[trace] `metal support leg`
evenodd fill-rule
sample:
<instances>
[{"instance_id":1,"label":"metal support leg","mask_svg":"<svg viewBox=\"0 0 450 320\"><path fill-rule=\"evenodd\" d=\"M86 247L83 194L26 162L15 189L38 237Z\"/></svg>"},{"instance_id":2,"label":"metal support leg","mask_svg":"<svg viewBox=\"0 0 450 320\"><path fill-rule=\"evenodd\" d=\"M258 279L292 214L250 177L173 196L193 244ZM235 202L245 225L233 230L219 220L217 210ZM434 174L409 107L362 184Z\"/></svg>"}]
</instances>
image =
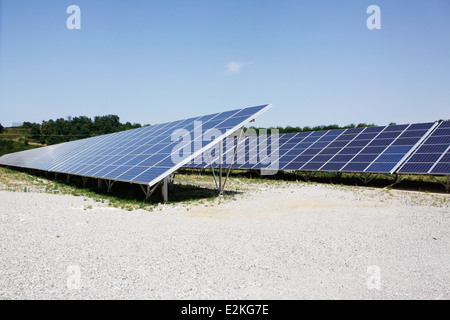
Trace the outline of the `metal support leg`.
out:
<instances>
[{"instance_id":1,"label":"metal support leg","mask_svg":"<svg viewBox=\"0 0 450 320\"><path fill-rule=\"evenodd\" d=\"M162 187L162 194L163 200L164 202L168 202L168 178L166 178L168 177L164 178Z\"/></svg>"},{"instance_id":2,"label":"metal support leg","mask_svg":"<svg viewBox=\"0 0 450 320\"><path fill-rule=\"evenodd\" d=\"M371 174L369 173L370 174L365 173L364 178L364 184L367 185L370 180L370 178Z\"/></svg>"},{"instance_id":3,"label":"metal support leg","mask_svg":"<svg viewBox=\"0 0 450 320\"><path fill-rule=\"evenodd\" d=\"M241 130L240 134L235 147L233 155L230 166L229 166L225 180L222 187L222 191L224 189L230 173L232 168L233 162L234 164L234 159L236 155L237 151L242 135L244 131L244 127L242 127Z\"/></svg>"},{"instance_id":4,"label":"metal support leg","mask_svg":"<svg viewBox=\"0 0 450 320\"><path fill-rule=\"evenodd\" d=\"M303 177L306 182L308 182L313 174L315 173L311 171L309 172L305 175Z\"/></svg>"},{"instance_id":5,"label":"metal support leg","mask_svg":"<svg viewBox=\"0 0 450 320\"><path fill-rule=\"evenodd\" d=\"M86 186L86 185L88 178L86 177L82 177L83 187L84 189Z\"/></svg>"},{"instance_id":6,"label":"metal support leg","mask_svg":"<svg viewBox=\"0 0 450 320\"><path fill-rule=\"evenodd\" d=\"M209 152L205 153L207 154L209 162L210 162L210 166L212 171L213 176L217 190L220 192L219 186L217 180L215 173L215 171L211 160L209 154Z\"/></svg>"},{"instance_id":7,"label":"metal support leg","mask_svg":"<svg viewBox=\"0 0 450 320\"><path fill-rule=\"evenodd\" d=\"M392 188L392 187L400 182L402 178L400 174L395 173L391 175L394 178L395 182L390 185L389 185L383 188L386 189Z\"/></svg>"},{"instance_id":8,"label":"metal support leg","mask_svg":"<svg viewBox=\"0 0 450 320\"><path fill-rule=\"evenodd\" d=\"M69 183L70 179L70 175L68 173L66 176L66 183Z\"/></svg>"},{"instance_id":9,"label":"metal support leg","mask_svg":"<svg viewBox=\"0 0 450 320\"><path fill-rule=\"evenodd\" d=\"M222 170L223 158L222 154L223 152L223 141L222 139L219 143L219 193L221 196L223 192L222 179Z\"/></svg>"},{"instance_id":10,"label":"metal support leg","mask_svg":"<svg viewBox=\"0 0 450 320\"><path fill-rule=\"evenodd\" d=\"M364 185L366 185L372 180L376 177L374 176L376 175L372 176L372 173L364 173L364 177L359 179L363 181Z\"/></svg>"},{"instance_id":11,"label":"metal support leg","mask_svg":"<svg viewBox=\"0 0 450 320\"><path fill-rule=\"evenodd\" d=\"M98 182L97 183L98 189L102 189L103 185L103 180L102 179L98 179Z\"/></svg>"},{"instance_id":12,"label":"metal support leg","mask_svg":"<svg viewBox=\"0 0 450 320\"><path fill-rule=\"evenodd\" d=\"M105 185L106 183L107 188L107 192L110 193L111 193L114 182L115 181L110 180L106 180Z\"/></svg>"},{"instance_id":13,"label":"metal support leg","mask_svg":"<svg viewBox=\"0 0 450 320\"><path fill-rule=\"evenodd\" d=\"M149 185L148 184L145 188L144 185L140 185L143 192L144 192L145 196L145 201L148 200L153 193L159 185L160 184L156 184L151 190Z\"/></svg>"},{"instance_id":14,"label":"metal support leg","mask_svg":"<svg viewBox=\"0 0 450 320\"><path fill-rule=\"evenodd\" d=\"M170 177L169 182L168 180L169 184L172 184L173 183L173 179L175 179L176 173L175 171Z\"/></svg>"},{"instance_id":15,"label":"metal support leg","mask_svg":"<svg viewBox=\"0 0 450 320\"><path fill-rule=\"evenodd\" d=\"M429 176L431 177L438 183L443 185L447 193L450 191L450 176L448 175L446 176L446 180L447 181L443 182L436 177L437 176L431 175Z\"/></svg>"}]
</instances>

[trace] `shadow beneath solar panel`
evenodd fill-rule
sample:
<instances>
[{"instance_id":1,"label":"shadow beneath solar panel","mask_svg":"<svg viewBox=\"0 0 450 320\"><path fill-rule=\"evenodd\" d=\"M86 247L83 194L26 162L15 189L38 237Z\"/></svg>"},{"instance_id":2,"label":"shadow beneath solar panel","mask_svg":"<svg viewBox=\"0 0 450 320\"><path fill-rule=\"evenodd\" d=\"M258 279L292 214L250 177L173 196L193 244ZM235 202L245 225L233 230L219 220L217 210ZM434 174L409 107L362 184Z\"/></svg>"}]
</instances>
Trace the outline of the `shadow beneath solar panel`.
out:
<instances>
[{"instance_id":1,"label":"shadow beneath solar panel","mask_svg":"<svg viewBox=\"0 0 450 320\"><path fill-rule=\"evenodd\" d=\"M99 188L96 180L90 179L85 188L97 194L117 198L115 199L133 202L141 202L157 204L164 202L162 194L162 185L158 186L149 199L145 200L145 196L140 186L140 185L121 182L115 182L111 192L108 193L106 186ZM210 189L196 186L176 183L170 183L168 187L169 198L167 202L172 203L216 198L218 195L217 190ZM75 187L82 187L81 177L78 182L76 177L72 177L70 184ZM235 193L230 191L225 193L226 195Z\"/></svg>"},{"instance_id":2,"label":"shadow beneath solar panel","mask_svg":"<svg viewBox=\"0 0 450 320\"><path fill-rule=\"evenodd\" d=\"M370 187L375 188L422 192L441 193L448 193L446 190L446 177L438 176L416 175L401 175L399 181L396 180L397 177L384 174L378 174L371 177L369 181L364 181L363 175L355 173L343 173L339 175L327 172L315 172L309 176L307 172L293 172L279 171L273 175L266 175L262 176L259 171L253 170L232 170L230 177L238 178L259 179L270 181L272 180L285 181L307 181L326 184L350 186ZM207 175L211 173L206 169L184 169L183 173L188 174L197 174L201 173Z\"/></svg>"},{"instance_id":3,"label":"shadow beneath solar panel","mask_svg":"<svg viewBox=\"0 0 450 320\"><path fill-rule=\"evenodd\" d=\"M162 187L158 186L149 199L145 200L145 195L140 185L123 182L115 182L109 193L107 187L103 180L100 184L98 179L90 178L84 184L81 176L69 176L62 174L47 173L42 171L32 170L21 168L9 168L18 172L24 172L32 176L41 178L74 188L69 193L76 195L99 196L120 202L134 204L144 203L149 204L157 204L163 202ZM217 198L218 194L218 190L193 185L189 185L177 183L169 183L169 203ZM224 195L232 195L237 194L240 192L228 191L224 191Z\"/></svg>"},{"instance_id":4,"label":"shadow beneath solar panel","mask_svg":"<svg viewBox=\"0 0 450 320\"><path fill-rule=\"evenodd\" d=\"M172 184L169 188L169 202L180 202L190 200L195 200L208 199L212 200L218 196L218 191L212 189L204 188L199 187L191 185L176 184ZM243 193L236 191L224 190L223 194L229 196L237 195Z\"/></svg>"},{"instance_id":5,"label":"shadow beneath solar panel","mask_svg":"<svg viewBox=\"0 0 450 320\"><path fill-rule=\"evenodd\" d=\"M441 193L447 193L444 185L446 179L442 179L441 183L428 176L401 176L399 181L394 177L387 175L380 174L369 181L365 181L361 175L349 173L343 174L339 177L331 173L320 173L310 177L309 181L328 184L352 186L369 187L383 189L387 189L422 192Z\"/></svg>"}]
</instances>

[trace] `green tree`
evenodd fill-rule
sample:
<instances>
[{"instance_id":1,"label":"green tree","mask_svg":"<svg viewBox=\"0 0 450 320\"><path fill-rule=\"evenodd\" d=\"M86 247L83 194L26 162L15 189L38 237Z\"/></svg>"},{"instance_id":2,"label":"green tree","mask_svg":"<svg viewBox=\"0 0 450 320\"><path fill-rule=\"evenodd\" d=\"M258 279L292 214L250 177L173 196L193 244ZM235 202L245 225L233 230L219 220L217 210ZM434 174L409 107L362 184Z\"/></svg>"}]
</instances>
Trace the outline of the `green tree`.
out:
<instances>
[{"instance_id":1,"label":"green tree","mask_svg":"<svg viewBox=\"0 0 450 320\"><path fill-rule=\"evenodd\" d=\"M0 134L4 132L4 128L0 123Z\"/></svg>"},{"instance_id":2,"label":"green tree","mask_svg":"<svg viewBox=\"0 0 450 320\"><path fill-rule=\"evenodd\" d=\"M119 116L115 115L107 115L105 116L96 116L94 119L93 127L94 131L94 133L99 135L111 133L120 131L120 127L121 125Z\"/></svg>"},{"instance_id":3,"label":"green tree","mask_svg":"<svg viewBox=\"0 0 450 320\"><path fill-rule=\"evenodd\" d=\"M30 136L31 138L36 140L40 140L41 134L41 126L39 124L35 123L33 123L30 130Z\"/></svg>"},{"instance_id":4,"label":"green tree","mask_svg":"<svg viewBox=\"0 0 450 320\"><path fill-rule=\"evenodd\" d=\"M0 156L4 155L4 154L12 152L13 148L13 141L11 140L0 140Z\"/></svg>"}]
</instances>

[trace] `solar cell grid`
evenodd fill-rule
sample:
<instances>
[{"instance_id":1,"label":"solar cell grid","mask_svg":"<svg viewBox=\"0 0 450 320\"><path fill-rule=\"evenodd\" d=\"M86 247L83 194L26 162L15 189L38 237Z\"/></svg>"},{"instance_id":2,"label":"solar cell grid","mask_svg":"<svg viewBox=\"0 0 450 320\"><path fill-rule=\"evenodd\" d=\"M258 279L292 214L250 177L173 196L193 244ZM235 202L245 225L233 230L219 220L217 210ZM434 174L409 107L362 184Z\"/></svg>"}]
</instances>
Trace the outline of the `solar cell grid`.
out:
<instances>
[{"instance_id":1,"label":"solar cell grid","mask_svg":"<svg viewBox=\"0 0 450 320\"><path fill-rule=\"evenodd\" d=\"M372 127L366 127L364 131L364 134L369 133L378 133L386 128L382 126L374 126Z\"/></svg>"},{"instance_id":2,"label":"solar cell grid","mask_svg":"<svg viewBox=\"0 0 450 320\"><path fill-rule=\"evenodd\" d=\"M432 129L435 125L434 123L426 123L426 124L402 126L396 126L399 127L405 127L404 131L396 131L400 133L396 139L390 143L390 144L367 168L364 172L383 173L394 173L404 160L417 146L424 137L427 132Z\"/></svg>"},{"instance_id":3,"label":"solar cell grid","mask_svg":"<svg viewBox=\"0 0 450 320\"><path fill-rule=\"evenodd\" d=\"M284 168L292 170L315 170L320 167L322 162L312 160L322 151L322 150L332 145L333 142L347 130L336 130L324 131L317 140L317 141L301 152L299 156L283 167Z\"/></svg>"},{"instance_id":4,"label":"solar cell grid","mask_svg":"<svg viewBox=\"0 0 450 320\"><path fill-rule=\"evenodd\" d=\"M387 126L384 130L384 132L398 131L397 132L403 131L409 127L409 125L405 125L407 124L403 125L393 125Z\"/></svg>"},{"instance_id":5,"label":"solar cell grid","mask_svg":"<svg viewBox=\"0 0 450 320\"><path fill-rule=\"evenodd\" d=\"M445 121L440 123L437 127L420 145L417 149L401 166L397 172L405 174L407 173L414 174L441 174L446 175L450 174L448 167L448 160L446 156L450 147L450 132L448 129L450 126L450 121Z\"/></svg>"},{"instance_id":6,"label":"solar cell grid","mask_svg":"<svg viewBox=\"0 0 450 320\"><path fill-rule=\"evenodd\" d=\"M344 130L318 131L307 133L288 134L280 135L279 140L279 164L281 170L328 171L340 171L386 173L391 173L396 170L406 157L416 149L419 143L435 125L435 123L418 123L418 124L378 127L356 128ZM239 168L261 168L260 164L249 164L247 158L244 164L240 164ZM437 140L446 142L443 134L435 137L429 141ZM439 147L435 145L431 147L435 149Z\"/></svg>"}]
</instances>

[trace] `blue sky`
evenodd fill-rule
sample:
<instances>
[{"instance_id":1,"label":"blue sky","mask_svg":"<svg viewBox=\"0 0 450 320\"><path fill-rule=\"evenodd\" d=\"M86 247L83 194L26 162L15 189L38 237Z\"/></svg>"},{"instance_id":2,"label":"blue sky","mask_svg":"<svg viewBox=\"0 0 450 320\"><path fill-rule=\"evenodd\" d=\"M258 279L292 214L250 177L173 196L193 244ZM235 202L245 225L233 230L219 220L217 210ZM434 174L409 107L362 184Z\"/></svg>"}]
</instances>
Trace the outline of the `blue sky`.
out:
<instances>
[{"instance_id":1,"label":"blue sky","mask_svg":"<svg viewBox=\"0 0 450 320\"><path fill-rule=\"evenodd\" d=\"M274 107L257 119L256 126L310 126L324 124L374 123L378 124L419 122L450 118L450 1L372 0L323 1L265 0L118 1L80 0L0 0L0 122L5 126L24 121L39 122L43 120L81 116L117 114L122 121L153 124L242 107L271 103ZM81 30L69 30L66 25L68 5L77 4L81 10ZM369 30L365 23L370 16L366 11L371 4L381 8L381 30Z\"/></svg>"}]
</instances>

